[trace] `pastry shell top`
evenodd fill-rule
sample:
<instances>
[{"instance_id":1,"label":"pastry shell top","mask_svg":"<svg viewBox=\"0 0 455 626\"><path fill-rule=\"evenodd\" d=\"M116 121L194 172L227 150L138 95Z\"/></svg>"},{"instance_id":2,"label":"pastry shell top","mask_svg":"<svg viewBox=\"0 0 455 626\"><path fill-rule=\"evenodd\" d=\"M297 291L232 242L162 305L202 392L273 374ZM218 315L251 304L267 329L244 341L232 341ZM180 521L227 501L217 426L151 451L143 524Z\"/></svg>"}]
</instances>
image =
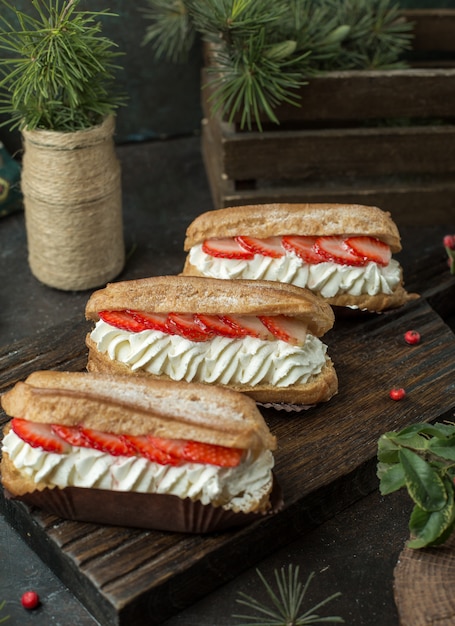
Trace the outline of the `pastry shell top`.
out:
<instances>
[{"instance_id":1,"label":"pastry shell top","mask_svg":"<svg viewBox=\"0 0 455 626\"><path fill-rule=\"evenodd\" d=\"M1 402L5 411L9 416L22 418L34 422L75 426L81 424L85 427L113 433L139 436L149 434L162 437L192 439L213 444L252 450L272 449L276 448L276 439L270 432L254 401L246 396L227 389L201 384L78 372L37 371L2 395Z\"/></svg>"},{"instance_id":2,"label":"pastry shell top","mask_svg":"<svg viewBox=\"0 0 455 626\"><path fill-rule=\"evenodd\" d=\"M276 203L231 207L205 212L197 217L188 227L184 244L185 252L207 239L224 237L249 236L260 238L287 235L324 236L336 235L355 236L371 236L387 243L393 252L401 251L400 235L397 227L391 218L390 214L376 207L353 204L324 204Z\"/></svg>"},{"instance_id":3,"label":"pastry shell top","mask_svg":"<svg viewBox=\"0 0 455 626\"><path fill-rule=\"evenodd\" d=\"M278 315L282 314L295 317L305 322L310 332L319 337L333 327L334 315L330 306L323 300L306 289L283 283L258 280L230 280L181 275L179 276L161 276L107 284L106 288L93 292L86 306L86 319L97 321L99 317L98 312L105 310L119 310L130 309L141 311L165 313L181 313L259 315Z\"/></svg>"}]
</instances>

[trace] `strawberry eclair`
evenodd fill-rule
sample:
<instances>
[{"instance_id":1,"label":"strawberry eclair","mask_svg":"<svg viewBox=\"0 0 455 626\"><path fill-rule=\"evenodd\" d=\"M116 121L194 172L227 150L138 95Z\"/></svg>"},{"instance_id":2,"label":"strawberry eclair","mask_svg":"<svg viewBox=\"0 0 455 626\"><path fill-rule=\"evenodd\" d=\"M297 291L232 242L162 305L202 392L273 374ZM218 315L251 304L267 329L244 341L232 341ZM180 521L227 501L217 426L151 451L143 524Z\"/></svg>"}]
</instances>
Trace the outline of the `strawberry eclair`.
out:
<instances>
[{"instance_id":1,"label":"strawberry eclair","mask_svg":"<svg viewBox=\"0 0 455 626\"><path fill-rule=\"evenodd\" d=\"M419 296L405 292L403 285L402 268L391 254L401 250L399 231L389 214L373 206L330 204L269 204L226 208L203 213L192 222L187 230L184 248L188 253L183 271L183 275L199 275L222 279L260 279L292 284L309 289L332 305L376 312L397 307Z\"/></svg>"},{"instance_id":2,"label":"strawberry eclair","mask_svg":"<svg viewBox=\"0 0 455 626\"><path fill-rule=\"evenodd\" d=\"M115 283L93 293L86 306L86 318L97 323L87 337L89 351L88 370L141 375L224 386L247 394L259 402L286 403L309 405L328 400L337 392L337 378L333 364L320 337L334 325L334 315L330 306L309 291L290 285L267 281L221 280L202 277L161 276Z\"/></svg>"},{"instance_id":3,"label":"strawberry eclair","mask_svg":"<svg viewBox=\"0 0 455 626\"><path fill-rule=\"evenodd\" d=\"M272 495L275 483L272 472L276 442L252 399L229 390L202 385L74 372L38 371L2 395L2 406L12 419L6 426L2 446L1 478L8 497L19 499L64 517L100 523L184 531L200 532L243 523L260 514L273 513Z\"/></svg>"}]
</instances>

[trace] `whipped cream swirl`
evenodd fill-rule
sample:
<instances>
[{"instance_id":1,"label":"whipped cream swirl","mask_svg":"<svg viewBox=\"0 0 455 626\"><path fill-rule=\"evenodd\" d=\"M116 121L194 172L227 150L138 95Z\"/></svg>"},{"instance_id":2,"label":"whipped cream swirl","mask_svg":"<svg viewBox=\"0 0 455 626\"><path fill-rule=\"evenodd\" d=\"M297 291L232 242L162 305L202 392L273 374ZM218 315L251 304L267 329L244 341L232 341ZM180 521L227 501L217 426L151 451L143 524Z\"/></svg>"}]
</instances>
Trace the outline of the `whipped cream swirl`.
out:
<instances>
[{"instance_id":1,"label":"whipped cream swirl","mask_svg":"<svg viewBox=\"0 0 455 626\"><path fill-rule=\"evenodd\" d=\"M194 500L235 511L249 510L251 503L257 502L270 491L272 480L273 456L270 450L263 451L255 458L250 451L246 451L240 464L232 469L196 463L185 463L178 466L162 465L141 457L113 456L91 448L72 446L68 453L62 454L47 452L40 448L30 446L10 430L3 440L2 451L7 453L11 461L17 469L27 475L36 483L43 482L51 487L76 487L102 489L117 491L166 494Z\"/></svg>"},{"instance_id":2,"label":"whipped cream swirl","mask_svg":"<svg viewBox=\"0 0 455 626\"><path fill-rule=\"evenodd\" d=\"M280 340L272 341L258 339L253 337L231 338L218 336L208 341L194 342L176 335L170 335L160 331L148 330L136 333L118 329L100 320L91 333L91 339L96 343L98 351L107 354L109 358L123 363L133 370L144 370L155 375L168 375L171 379L229 385L236 384L253 386L263 384L285 387L297 384L305 384L311 377L320 373L326 362L327 346L312 334L307 334L306 340L303 346L295 346Z\"/></svg>"},{"instance_id":3,"label":"whipped cream swirl","mask_svg":"<svg viewBox=\"0 0 455 626\"><path fill-rule=\"evenodd\" d=\"M223 279L255 279L276 281L293 284L300 287L305 287L320 294L324 297L328 298L345 293L354 296L366 294L372 296L381 293L390 295L401 282L401 270L398 262L393 258L387 266L381 266L373 262L361 267L350 266L329 262L324 262L316 264L307 264L291 251L287 251L284 256L277 258L267 257L257 253L252 260L229 259L214 257L203 252L201 243L191 248L189 255L189 261L200 272L206 276Z\"/></svg>"}]
</instances>

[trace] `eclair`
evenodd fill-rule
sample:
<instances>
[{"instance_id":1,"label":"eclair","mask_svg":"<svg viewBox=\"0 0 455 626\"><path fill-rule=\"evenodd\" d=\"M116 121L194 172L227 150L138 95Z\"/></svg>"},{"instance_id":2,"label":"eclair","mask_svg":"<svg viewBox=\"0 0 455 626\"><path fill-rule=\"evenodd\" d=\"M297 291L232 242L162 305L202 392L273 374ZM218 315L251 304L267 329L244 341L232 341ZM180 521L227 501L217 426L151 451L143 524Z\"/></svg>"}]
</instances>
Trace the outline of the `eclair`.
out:
<instances>
[{"instance_id":1,"label":"eclair","mask_svg":"<svg viewBox=\"0 0 455 626\"><path fill-rule=\"evenodd\" d=\"M277 203L226 208L203 213L187 227L184 249L187 253L183 275L198 275L221 279L251 279L270 280L290 284L309 289L333 306L376 312L398 307L419 296L407 293L403 285L403 274L401 266L391 255L401 250L400 233L390 214L374 206L335 204L281 204Z\"/></svg>"},{"instance_id":2,"label":"eclair","mask_svg":"<svg viewBox=\"0 0 455 626\"><path fill-rule=\"evenodd\" d=\"M291 403L295 405L310 405L329 400L337 391L338 384L334 366L320 337L334 325L334 315L330 306L309 291L290 285L267 281L223 280L201 277L160 276L136 280L112 283L92 294L86 305L86 318L96 323L86 340L89 351L87 367L88 371L139 375L170 380L182 380L226 387L247 394L260 403Z\"/></svg>"},{"instance_id":3,"label":"eclair","mask_svg":"<svg viewBox=\"0 0 455 626\"><path fill-rule=\"evenodd\" d=\"M8 496L68 518L107 524L195 532L213 530L244 523L260 515L274 512L273 504L274 478L272 472L276 443L254 401L242 394L212 386L78 372L37 371L1 397L2 406L11 419L4 429L1 468L2 482Z\"/></svg>"}]
</instances>

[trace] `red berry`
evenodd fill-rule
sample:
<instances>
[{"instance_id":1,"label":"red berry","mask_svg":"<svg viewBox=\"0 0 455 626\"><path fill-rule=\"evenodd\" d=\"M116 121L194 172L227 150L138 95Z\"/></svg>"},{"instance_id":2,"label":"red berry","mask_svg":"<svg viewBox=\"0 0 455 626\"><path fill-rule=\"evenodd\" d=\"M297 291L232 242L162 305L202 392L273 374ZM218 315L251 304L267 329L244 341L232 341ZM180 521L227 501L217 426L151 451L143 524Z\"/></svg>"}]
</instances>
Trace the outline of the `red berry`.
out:
<instances>
[{"instance_id":1,"label":"red berry","mask_svg":"<svg viewBox=\"0 0 455 626\"><path fill-rule=\"evenodd\" d=\"M392 400L397 401L402 400L406 395L406 391L402 388L394 388L390 390L389 395Z\"/></svg>"},{"instance_id":2,"label":"red berry","mask_svg":"<svg viewBox=\"0 0 455 626\"><path fill-rule=\"evenodd\" d=\"M415 330L408 330L404 335L404 341L410 345L414 345L419 343L421 339L421 336L419 332Z\"/></svg>"},{"instance_id":3,"label":"red berry","mask_svg":"<svg viewBox=\"0 0 455 626\"><path fill-rule=\"evenodd\" d=\"M23 593L21 599L21 603L24 608L28 610L34 609L38 606L40 602L39 595L34 591L27 591Z\"/></svg>"}]
</instances>

